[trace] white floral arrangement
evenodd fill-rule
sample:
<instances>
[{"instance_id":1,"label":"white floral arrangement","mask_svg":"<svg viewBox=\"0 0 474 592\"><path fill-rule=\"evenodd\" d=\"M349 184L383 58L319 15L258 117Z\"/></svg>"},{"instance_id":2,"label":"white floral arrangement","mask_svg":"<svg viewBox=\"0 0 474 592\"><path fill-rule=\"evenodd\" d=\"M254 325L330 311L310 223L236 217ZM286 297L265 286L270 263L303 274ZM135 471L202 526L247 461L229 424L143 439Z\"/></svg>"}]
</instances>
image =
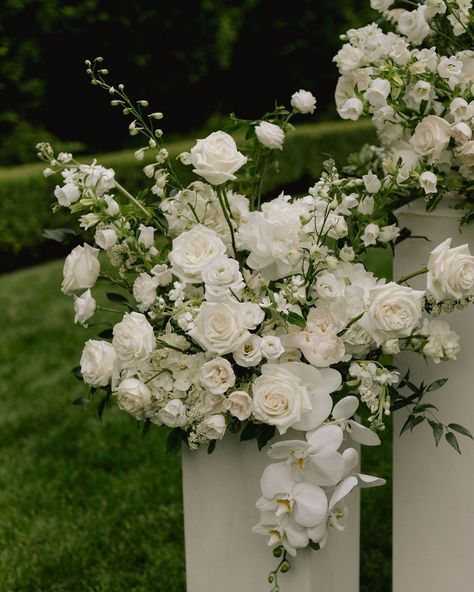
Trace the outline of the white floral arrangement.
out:
<instances>
[{"instance_id":1,"label":"white floral arrangement","mask_svg":"<svg viewBox=\"0 0 474 592\"><path fill-rule=\"evenodd\" d=\"M281 152L294 115L314 113L316 101L311 93L302 89L291 96L291 110L280 106L257 121L231 120L239 142L226 131L217 131L200 140L179 159L196 174L191 184L182 184L162 140L163 131L155 126L164 116L159 112L145 114L149 101L131 101L123 85L111 86L106 80L107 71L98 59L86 62L91 81L112 95L112 104L131 117L130 134L144 133L147 143L135 153L140 160L146 151L154 151L154 161L143 168L150 187L135 197L116 180L114 171L96 163L80 164L68 153L55 154L50 144L38 144L39 157L48 164L45 175L60 174L55 206L70 209L89 241L75 247L65 260L62 291L74 299L75 322L85 326L99 309L121 314L99 338L86 341L80 363L80 374L89 392L80 402L99 400L99 413L111 402L143 424L144 433L153 426L168 428L170 446L185 442L192 450L207 445L210 453L227 432L240 433L241 440L255 439L274 461L266 467L261 480L262 497L256 502L262 516L253 531L266 536L279 565L268 577L274 591L279 590L278 574L289 570L289 558L305 547L322 548L331 530L342 530L346 512L344 498L356 487L380 485L384 480L359 473L358 444L375 446L390 410L405 408L410 412L404 431L427 420L438 444L444 433L446 441L459 451L456 434L471 436L460 424L443 424L423 397L444 383L417 386L398 372L392 358L400 351L412 351L438 362L456 359L460 339L438 315L474 301L474 259L467 245L451 248L449 238L433 250L425 268L395 282L377 277L366 266L367 248L391 249L401 232L386 210L399 175L393 174L389 183L371 172L359 177L341 175L331 160L318 181L302 196L279 195L263 202L264 178ZM113 283L117 291L107 293L116 309L99 307L91 291L99 280ZM415 290L407 285L409 278L426 273L426 290Z\"/></svg>"},{"instance_id":2,"label":"white floral arrangement","mask_svg":"<svg viewBox=\"0 0 474 592\"><path fill-rule=\"evenodd\" d=\"M370 117L377 131L381 146L365 150L358 162L377 171L384 184L384 176L396 179L391 189L403 202L425 195L427 208L430 212L446 197L458 197L457 207L465 210L465 222L474 217L474 200L472 194L474 175L474 144L473 133L474 111L474 18L471 0L430 0L411 2L396 2L392 0L371 0L371 7L381 13L381 20L359 29L351 29L342 37L345 43L334 59L341 74L335 94L338 113L344 119L358 120L361 116Z\"/></svg>"}]
</instances>

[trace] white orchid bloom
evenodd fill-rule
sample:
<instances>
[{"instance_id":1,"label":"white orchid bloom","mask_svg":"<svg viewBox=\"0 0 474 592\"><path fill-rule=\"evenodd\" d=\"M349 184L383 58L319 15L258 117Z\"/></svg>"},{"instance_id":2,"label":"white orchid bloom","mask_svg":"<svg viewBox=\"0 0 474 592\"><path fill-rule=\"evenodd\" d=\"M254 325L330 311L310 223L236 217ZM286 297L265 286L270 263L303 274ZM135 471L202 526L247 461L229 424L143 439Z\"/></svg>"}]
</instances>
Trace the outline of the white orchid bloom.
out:
<instances>
[{"instance_id":1,"label":"white orchid bloom","mask_svg":"<svg viewBox=\"0 0 474 592\"><path fill-rule=\"evenodd\" d=\"M332 412L332 416L335 423L348 433L355 442L365 445L371 446L380 445L380 438L374 431L349 418L353 417L359 405L359 400L353 396L346 396L335 405Z\"/></svg>"},{"instance_id":2,"label":"white orchid bloom","mask_svg":"<svg viewBox=\"0 0 474 592\"><path fill-rule=\"evenodd\" d=\"M282 545L290 555L296 556L296 550L307 547L310 541L307 529L298 525L287 515L280 518L276 517L275 513L271 511L262 511L260 522L252 528L253 532L269 537L267 542L268 546L275 546Z\"/></svg>"}]
</instances>

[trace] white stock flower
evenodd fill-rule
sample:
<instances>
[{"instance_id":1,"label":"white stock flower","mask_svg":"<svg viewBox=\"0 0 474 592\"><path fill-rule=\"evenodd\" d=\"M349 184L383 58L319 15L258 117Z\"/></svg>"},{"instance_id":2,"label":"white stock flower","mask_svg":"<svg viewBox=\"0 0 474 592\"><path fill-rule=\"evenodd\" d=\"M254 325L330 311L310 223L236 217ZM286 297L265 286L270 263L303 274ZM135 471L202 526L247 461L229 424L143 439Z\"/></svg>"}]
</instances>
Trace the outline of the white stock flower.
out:
<instances>
[{"instance_id":1,"label":"white stock flower","mask_svg":"<svg viewBox=\"0 0 474 592\"><path fill-rule=\"evenodd\" d=\"M245 391L235 391L230 393L223 403L226 410L233 416L242 421L249 418L252 413L253 405L251 397Z\"/></svg>"},{"instance_id":2,"label":"white stock flower","mask_svg":"<svg viewBox=\"0 0 474 592\"><path fill-rule=\"evenodd\" d=\"M364 98L368 101L371 106L377 108L381 107L386 104L387 99L390 94L391 90L391 86L389 81L385 79L379 78L375 78L371 83L368 89L364 94Z\"/></svg>"},{"instance_id":3,"label":"white stock flower","mask_svg":"<svg viewBox=\"0 0 474 592\"><path fill-rule=\"evenodd\" d=\"M426 171L421 174L419 178L419 182L421 187L425 192L425 194L432 194L437 192L437 176L430 171Z\"/></svg>"},{"instance_id":4,"label":"white stock flower","mask_svg":"<svg viewBox=\"0 0 474 592\"><path fill-rule=\"evenodd\" d=\"M117 242L117 232L114 228L110 227L100 228L96 230L94 239L97 246L104 250L107 250L114 246Z\"/></svg>"},{"instance_id":5,"label":"white stock flower","mask_svg":"<svg viewBox=\"0 0 474 592\"><path fill-rule=\"evenodd\" d=\"M115 349L109 342L96 340L89 340L85 343L80 362L81 372L84 382L89 385L95 387L100 387L108 385L112 377L117 357Z\"/></svg>"},{"instance_id":6,"label":"white stock flower","mask_svg":"<svg viewBox=\"0 0 474 592\"><path fill-rule=\"evenodd\" d=\"M262 338L255 334L250 334L246 340L242 343L238 349L233 352L233 358L238 365L244 367L253 367L257 365L261 362L262 358L261 346Z\"/></svg>"},{"instance_id":7,"label":"white stock flower","mask_svg":"<svg viewBox=\"0 0 474 592\"><path fill-rule=\"evenodd\" d=\"M213 440L222 439L225 434L226 428L225 416L219 413L217 414L213 414L207 417L201 422L200 427L204 434L209 440Z\"/></svg>"},{"instance_id":8,"label":"white stock flower","mask_svg":"<svg viewBox=\"0 0 474 592\"><path fill-rule=\"evenodd\" d=\"M196 144L190 151L190 162L193 166L193 172L202 177L212 185L219 185L236 179L234 173L242 167L247 161L247 157L243 156L238 150L234 139L228 134L221 131L211 133L207 138L198 140Z\"/></svg>"},{"instance_id":9,"label":"white stock flower","mask_svg":"<svg viewBox=\"0 0 474 592\"><path fill-rule=\"evenodd\" d=\"M92 247L86 243L82 246L75 247L67 257L63 269L63 280L61 288L62 292L69 295L80 289L92 288L96 282L100 272L100 264L98 258L99 250Z\"/></svg>"},{"instance_id":10,"label":"white stock flower","mask_svg":"<svg viewBox=\"0 0 474 592\"><path fill-rule=\"evenodd\" d=\"M445 120L435 115L428 115L416 126L414 134L410 139L410 144L418 154L428 157L430 161L434 161L438 159L442 151L448 147L451 137L450 126Z\"/></svg>"},{"instance_id":11,"label":"white stock flower","mask_svg":"<svg viewBox=\"0 0 474 592\"><path fill-rule=\"evenodd\" d=\"M202 273L205 268L216 256L225 254L226 247L219 236L216 232L200 224L198 224L188 231L183 233L173 240L172 247L169 257L173 274L183 281L190 283L200 283L202 280Z\"/></svg>"},{"instance_id":12,"label":"white stock flower","mask_svg":"<svg viewBox=\"0 0 474 592\"><path fill-rule=\"evenodd\" d=\"M301 89L291 96L291 105L294 109L300 113L305 114L312 114L316 107L316 99L311 92Z\"/></svg>"},{"instance_id":13,"label":"white stock flower","mask_svg":"<svg viewBox=\"0 0 474 592\"><path fill-rule=\"evenodd\" d=\"M77 201L78 201L81 196L81 193L78 187L73 183L65 183L61 188L58 184L54 190L54 194L59 204L64 207L68 207Z\"/></svg>"},{"instance_id":14,"label":"white stock flower","mask_svg":"<svg viewBox=\"0 0 474 592\"><path fill-rule=\"evenodd\" d=\"M399 285L393 282L377 286L369 290L367 311L359 321L360 324L378 345L392 338L409 336L421 321L423 297L425 293L421 291L416 291L411 288Z\"/></svg>"},{"instance_id":15,"label":"white stock flower","mask_svg":"<svg viewBox=\"0 0 474 592\"><path fill-rule=\"evenodd\" d=\"M235 384L235 374L229 361L221 357L217 357L203 364L200 370L200 384L210 393L216 395L220 395L224 393Z\"/></svg>"},{"instance_id":16,"label":"white stock flower","mask_svg":"<svg viewBox=\"0 0 474 592\"><path fill-rule=\"evenodd\" d=\"M186 408L182 400L178 399L171 399L157 414L159 420L168 427L172 428L181 427L185 425L187 421Z\"/></svg>"},{"instance_id":17,"label":"white stock flower","mask_svg":"<svg viewBox=\"0 0 474 592\"><path fill-rule=\"evenodd\" d=\"M220 254L213 257L204 267L202 271L202 280L205 285L205 292L206 300L213 301L217 301L225 297L229 297L233 294L238 296L245 286L242 275L240 271L238 261L230 258L223 254Z\"/></svg>"},{"instance_id":18,"label":"white stock flower","mask_svg":"<svg viewBox=\"0 0 474 592\"><path fill-rule=\"evenodd\" d=\"M146 419L151 401L151 393L147 386L139 380L135 378L127 378L119 384L116 392L117 404L120 409L127 412L140 421Z\"/></svg>"},{"instance_id":19,"label":"white stock flower","mask_svg":"<svg viewBox=\"0 0 474 592\"><path fill-rule=\"evenodd\" d=\"M355 121L359 119L359 118L363 112L364 108L363 104L361 100L355 97L353 97L344 102L338 109L338 113L342 119L347 120L351 120Z\"/></svg>"},{"instance_id":20,"label":"white stock flower","mask_svg":"<svg viewBox=\"0 0 474 592\"><path fill-rule=\"evenodd\" d=\"M285 137L284 131L277 125L262 120L255 128L255 133L260 143L264 146L270 149L275 149L282 150Z\"/></svg>"},{"instance_id":21,"label":"white stock flower","mask_svg":"<svg viewBox=\"0 0 474 592\"><path fill-rule=\"evenodd\" d=\"M453 359L454 360L460 351L460 337L455 332L451 330L448 323L439 319L425 319L422 327L419 333L427 337L427 341L423 348L423 354L431 359L436 363Z\"/></svg>"},{"instance_id":22,"label":"white stock flower","mask_svg":"<svg viewBox=\"0 0 474 592\"><path fill-rule=\"evenodd\" d=\"M471 255L468 243L451 249L452 238L448 238L439 245L431 252L427 267L428 271L427 276L427 290L434 297L437 302L448 299L460 299L466 296L474 293L474 256Z\"/></svg>"},{"instance_id":23,"label":"white stock flower","mask_svg":"<svg viewBox=\"0 0 474 592\"><path fill-rule=\"evenodd\" d=\"M135 280L133 286L133 295L137 303L138 303L140 312L145 312L150 309L150 308L157 297L157 289L159 282L157 278L144 272L139 274Z\"/></svg>"},{"instance_id":24,"label":"white stock flower","mask_svg":"<svg viewBox=\"0 0 474 592\"><path fill-rule=\"evenodd\" d=\"M283 354L285 350L279 337L272 335L268 335L263 337L260 346L260 350L262 354L266 359L271 360L276 360Z\"/></svg>"},{"instance_id":25,"label":"white stock flower","mask_svg":"<svg viewBox=\"0 0 474 592\"><path fill-rule=\"evenodd\" d=\"M87 321L95 314L96 308L96 302L91 293L90 289L88 289L80 296L74 296L74 307L75 315L74 322L82 324L85 327L87 327Z\"/></svg>"},{"instance_id":26,"label":"white stock flower","mask_svg":"<svg viewBox=\"0 0 474 592\"><path fill-rule=\"evenodd\" d=\"M153 328L143 314L135 312L125 314L121 322L117 323L113 328L113 339L112 343L123 368L133 368L145 362L150 356L154 348L155 342Z\"/></svg>"}]
</instances>

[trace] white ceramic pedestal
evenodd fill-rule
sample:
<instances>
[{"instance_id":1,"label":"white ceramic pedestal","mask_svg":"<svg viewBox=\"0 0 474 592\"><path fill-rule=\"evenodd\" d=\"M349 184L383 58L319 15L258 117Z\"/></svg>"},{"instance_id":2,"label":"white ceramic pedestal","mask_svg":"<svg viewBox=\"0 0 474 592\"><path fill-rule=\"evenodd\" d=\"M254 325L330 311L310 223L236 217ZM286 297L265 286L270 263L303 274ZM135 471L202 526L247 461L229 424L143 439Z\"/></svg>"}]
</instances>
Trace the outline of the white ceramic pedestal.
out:
<instances>
[{"instance_id":1,"label":"white ceramic pedestal","mask_svg":"<svg viewBox=\"0 0 474 592\"><path fill-rule=\"evenodd\" d=\"M398 434L407 415L398 411L395 415L394 455L394 509L393 592L472 592L474 588L474 560L473 543L474 521L474 442L459 435L462 452L461 457L443 440L436 450L430 426L419 426L399 438ZM461 337L462 352L454 363L426 364L420 356L405 354L401 367L412 367L411 380L416 383L432 381L445 377L449 379L442 389L430 393L429 401L440 407L440 417L444 423L459 423L474 432L474 307L442 316ZM474 252L474 225L466 228L459 234L459 214L449 207L441 207L434 213L426 214L423 203L416 202L397 213L400 226L406 226L415 235L423 235L431 239L430 243L420 239L408 239L397 247L395 262L395 280L426 265L430 251L446 238L453 237L452 247L468 242ZM409 282L414 288L425 289L425 275Z\"/></svg>"},{"instance_id":2,"label":"white ceramic pedestal","mask_svg":"<svg viewBox=\"0 0 474 592\"><path fill-rule=\"evenodd\" d=\"M260 495L260 479L265 466L273 461L263 452L259 452L255 441L239 443L237 437L227 434L224 440L218 443L215 451L209 456L205 450L193 452L183 448L182 458L186 552L187 592L266 592L272 588L267 581L268 574L278 563L264 537L251 532L252 526L258 522L259 516L255 503ZM324 549L316 552L309 549L300 551L288 573L278 576L282 592L358 592L359 586L359 492L352 492L346 500L349 508L349 514L344 532L331 531L328 543Z\"/></svg>"}]
</instances>

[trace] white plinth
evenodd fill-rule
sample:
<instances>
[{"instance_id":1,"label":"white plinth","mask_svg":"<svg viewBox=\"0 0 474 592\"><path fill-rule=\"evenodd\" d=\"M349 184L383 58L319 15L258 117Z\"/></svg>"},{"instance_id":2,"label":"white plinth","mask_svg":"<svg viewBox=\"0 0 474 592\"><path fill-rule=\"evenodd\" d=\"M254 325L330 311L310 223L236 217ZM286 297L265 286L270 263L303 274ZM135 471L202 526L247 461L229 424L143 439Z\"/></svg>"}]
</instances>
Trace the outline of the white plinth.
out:
<instances>
[{"instance_id":1,"label":"white plinth","mask_svg":"<svg viewBox=\"0 0 474 592\"><path fill-rule=\"evenodd\" d=\"M278 563L267 544L265 537L252 533L251 529L260 516L254 504L260 495L260 478L264 468L272 461L264 452L258 452L255 441L239 443L237 437L227 434L223 442L218 442L216 450L209 456L205 450L193 452L183 448L182 456L186 554L187 592L266 592L272 588L267 581L268 574ZM358 592L359 586L359 492L353 492L346 499L350 514L346 522L346 532L331 531L327 546L321 551L302 550L292 562L292 568L288 573L279 576L282 592Z\"/></svg>"},{"instance_id":2,"label":"white plinth","mask_svg":"<svg viewBox=\"0 0 474 592\"><path fill-rule=\"evenodd\" d=\"M403 411L395 414L394 457L394 509L393 592L473 592L474 586L473 532L474 528L474 442L459 435L463 453L461 457L443 440L436 450L430 427L420 426L399 438L398 434L406 416ZM474 307L443 316L461 337L462 351L457 361L437 365L425 363L420 356L406 354L401 367L412 367L411 380L416 383L444 378L450 379L442 389L429 394L429 401L440 407L440 419L445 423L459 423L474 432ZM415 203L397 214L400 226L406 226L416 235L426 235L432 242L415 239L404 241L397 248L395 260L395 279L425 266L430 251L447 237L453 237L452 247L468 242L474 252L474 226L466 227L461 235L458 230L459 216L456 211L445 207L440 208L433 214L426 214L423 204ZM425 275L409 282L414 287L425 289Z\"/></svg>"}]
</instances>

